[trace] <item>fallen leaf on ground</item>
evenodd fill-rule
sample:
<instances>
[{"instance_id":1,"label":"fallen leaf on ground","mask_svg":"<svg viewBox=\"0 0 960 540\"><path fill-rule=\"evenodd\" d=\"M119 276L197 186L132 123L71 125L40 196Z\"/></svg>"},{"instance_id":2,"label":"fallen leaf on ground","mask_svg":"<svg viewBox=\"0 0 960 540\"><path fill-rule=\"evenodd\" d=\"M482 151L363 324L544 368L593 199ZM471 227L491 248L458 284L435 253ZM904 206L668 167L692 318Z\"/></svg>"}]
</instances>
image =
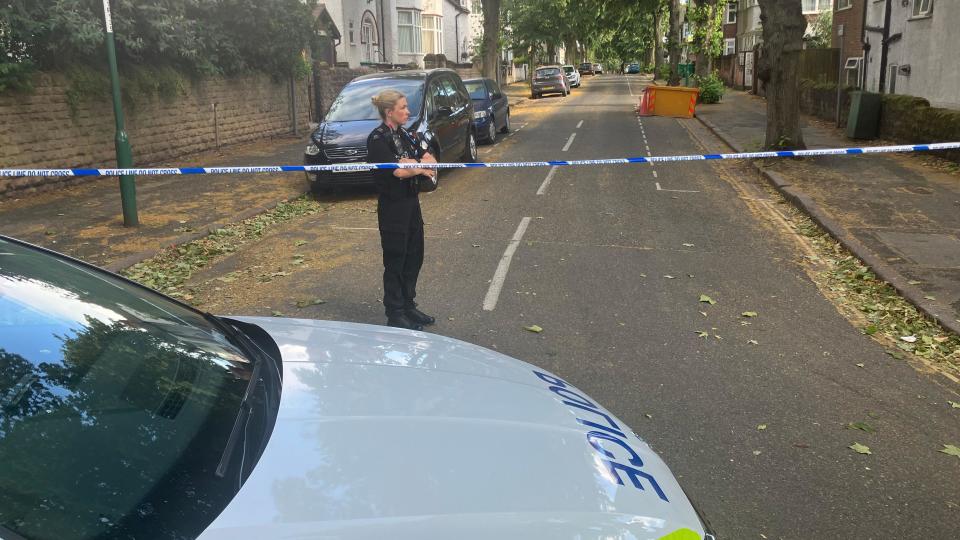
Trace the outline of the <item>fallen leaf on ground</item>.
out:
<instances>
[{"instance_id":1,"label":"fallen leaf on ground","mask_svg":"<svg viewBox=\"0 0 960 540\"><path fill-rule=\"evenodd\" d=\"M271 315L275 317L282 317L285 315L281 312L275 310L271 312Z\"/></svg>"},{"instance_id":2,"label":"fallen leaf on ground","mask_svg":"<svg viewBox=\"0 0 960 540\"><path fill-rule=\"evenodd\" d=\"M295 246L297 246L297 247L305 245L307 242L304 240L299 240L295 242Z\"/></svg>"},{"instance_id":3,"label":"fallen leaf on ground","mask_svg":"<svg viewBox=\"0 0 960 540\"><path fill-rule=\"evenodd\" d=\"M759 344L757 340L751 340L753 339L747 341L748 344L757 345Z\"/></svg>"},{"instance_id":4,"label":"fallen leaf on ground","mask_svg":"<svg viewBox=\"0 0 960 540\"><path fill-rule=\"evenodd\" d=\"M855 422L847 424L847 429L855 429L863 431L869 433L874 433L876 430L870 425L863 422Z\"/></svg>"},{"instance_id":5,"label":"fallen leaf on ground","mask_svg":"<svg viewBox=\"0 0 960 540\"><path fill-rule=\"evenodd\" d=\"M864 334L868 335L872 335L876 333L878 331L878 327L875 325L869 325L863 330Z\"/></svg>"},{"instance_id":6,"label":"fallen leaf on ground","mask_svg":"<svg viewBox=\"0 0 960 540\"><path fill-rule=\"evenodd\" d=\"M531 332L536 333L541 333L543 330L543 328L537 325L532 325L530 326L525 326L524 329Z\"/></svg>"},{"instance_id":7,"label":"fallen leaf on ground","mask_svg":"<svg viewBox=\"0 0 960 540\"><path fill-rule=\"evenodd\" d=\"M931 300L935 300L937 299L933 296L929 295L925 295L924 298L924 299Z\"/></svg>"},{"instance_id":8,"label":"fallen leaf on ground","mask_svg":"<svg viewBox=\"0 0 960 540\"><path fill-rule=\"evenodd\" d=\"M706 312L702 311L698 312L701 314L705 317L707 317L708 316Z\"/></svg>"},{"instance_id":9,"label":"fallen leaf on ground","mask_svg":"<svg viewBox=\"0 0 960 540\"><path fill-rule=\"evenodd\" d=\"M901 340L908 343L914 343L917 341L917 337L913 335L908 335L910 336L904 336L900 337Z\"/></svg>"},{"instance_id":10,"label":"fallen leaf on ground","mask_svg":"<svg viewBox=\"0 0 960 540\"><path fill-rule=\"evenodd\" d=\"M951 408L960 409L960 403L948 400L948 403L953 407Z\"/></svg>"},{"instance_id":11,"label":"fallen leaf on ground","mask_svg":"<svg viewBox=\"0 0 960 540\"><path fill-rule=\"evenodd\" d=\"M701 294L699 298L699 302L706 303L713 305L717 302L707 295Z\"/></svg>"},{"instance_id":12,"label":"fallen leaf on ground","mask_svg":"<svg viewBox=\"0 0 960 540\"><path fill-rule=\"evenodd\" d=\"M953 456L960 457L960 447L953 445L943 444L944 448L938 451L945 454Z\"/></svg>"},{"instance_id":13,"label":"fallen leaf on ground","mask_svg":"<svg viewBox=\"0 0 960 540\"><path fill-rule=\"evenodd\" d=\"M762 431L767 429L767 424L760 424L757 426L757 430Z\"/></svg>"},{"instance_id":14,"label":"fallen leaf on ground","mask_svg":"<svg viewBox=\"0 0 960 540\"><path fill-rule=\"evenodd\" d=\"M753 455L757 456L761 454L762 452L759 450L754 450L753 453Z\"/></svg>"},{"instance_id":15,"label":"fallen leaf on ground","mask_svg":"<svg viewBox=\"0 0 960 540\"><path fill-rule=\"evenodd\" d=\"M691 243L683 243L682 245L685 247L695 247L695 245Z\"/></svg>"},{"instance_id":16,"label":"fallen leaf on ground","mask_svg":"<svg viewBox=\"0 0 960 540\"><path fill-rule=\"evenodd\" d=\"M911 280L907 282L909 283L907 284L913 285L917 285L923 282L916 280Z\"/></svg>"},{"instance_id":17,"label":"fallen leaf on ground","mask_svg":"<svg viewBox=\"0 0 960 540\"><path fill-rule=\"evenodd\" d=\"M864 368L865 366L865 364L863 363L857 363L856 365L857 367Z\"/></svg>"},{"instance_id":18,"label":"fallen leaf on ground","mask_svg":"<svg viewBox=\"0 0 960 540\"><path fill-rule=\"evenodd\" d=\"M741 315L745 317L751 318L756 317L758 316L757 312L751 311L746 311L741 314Z\"/></svg>"},{"instance_id":19,"label":"fallen leaf on ground","mask_svg":"<svg viewBox=\"0 0 960 540\"><path fill-rule=\"evenodd\" d=\"M847 447L860 454L870 455L872 453L868 447L859 443L855 443Z\"/></svg>"},{"instance_id":20,"label":"fallen leaf on ground","mask_svg":"<svg viewBox=\"0 0 960 540\"><path fill-rule=\"evenodd\" d=\"M671 275L664 275L663 277L667 279L675 279L675 277Z\"/></svg>"},{"instance_id":21,"label":"fallen leaf on ground","mask_svg":"<svg viewBox=\"0 0 960 540\"><path fill-rule=\"evenodd\" d=\"M701 338L705 338L709 336L708 332L702 331L696 331L697 335Z\"/></svg>"}]
</instances>

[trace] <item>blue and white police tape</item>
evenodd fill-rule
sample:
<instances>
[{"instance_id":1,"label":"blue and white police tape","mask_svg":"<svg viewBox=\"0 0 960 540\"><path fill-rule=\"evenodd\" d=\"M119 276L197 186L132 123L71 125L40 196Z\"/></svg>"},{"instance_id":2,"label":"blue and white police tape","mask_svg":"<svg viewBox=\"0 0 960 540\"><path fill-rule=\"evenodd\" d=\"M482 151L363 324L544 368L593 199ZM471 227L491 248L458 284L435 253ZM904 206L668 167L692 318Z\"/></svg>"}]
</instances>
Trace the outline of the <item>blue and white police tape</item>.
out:
<instances>
[{"instance_id":1,"label":"blue and white police tape","mask_svg":"<svg viewBox=\"0 0 960 540\"><path fill-rule=\"evenodd\" d=\"M48 176L52 177L89 176L221 174L277 173L282 172L362 172L377 169L418 168L448 169L463 168L505 168L602 165L720 160L853 155L888 153L898 153L960 149L960 141L917 145L900 145L854 148L836 148L788 151L771 151L717 154L637 157L604 159L478 163L438 163L434 164L418 163L399 164L395 163L346 163L319 165L220 167L77 169L0 169L0 177Z\"/></svg>"}]
</instances>

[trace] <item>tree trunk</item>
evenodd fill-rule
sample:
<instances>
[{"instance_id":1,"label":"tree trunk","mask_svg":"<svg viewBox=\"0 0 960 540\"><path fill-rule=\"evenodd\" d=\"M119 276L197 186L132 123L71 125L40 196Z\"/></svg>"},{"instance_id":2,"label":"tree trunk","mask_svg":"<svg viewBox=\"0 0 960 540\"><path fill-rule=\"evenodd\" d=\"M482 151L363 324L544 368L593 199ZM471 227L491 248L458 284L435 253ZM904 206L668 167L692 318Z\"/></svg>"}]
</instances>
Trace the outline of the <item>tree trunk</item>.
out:
<instances>
[{"instance_id":1,"label":"tree trunk","mask_svg":"<svg viewBox=\"0 0 960 540\"><path fill-rule=\"evenodd\" d=\"M489 78L501 83L499 62L500 56L499 44L500 20L500 8L501 0L482 0L483 22L483 41L482 48L483 52L482 63L482 73L484 77Z\"/></svg>"},{"instance_id":2,"label":"tree trunk","mask_svg":"<svg viewBox=\"0 0 960 540\"><path fill-rule=\"evenodd\" d=\"M760 57L757 67L757 76L764 84L767 103L767 119L765 145L769 149L805 148L800 123L798 80L798 72L803 36L808 23L802 14L800 2L784 2L780 0L759 0L763 38Z\"/></svg>"},{"instance_id":3,"label":"tree trunk","mask_svg":"<svg viewBox=\"0 0 960 540\"><path fill-rule=\"evenodd\" d=\"M670 68L670 73L668 81L668 86L679 86L680 80L678 67L680 58L680 30L680 11L679 0L670 0L669 7L669 30L668 45Z\"/></svg>"},{"instance_id":4,"label":"tree trunk","mask_svg":"<svg viewBox=\"0 0 960 540\"><path fill-rule=\"evenodd\" d=\"M660 71L660 67L663 63L663 32L660 31L660 28L663 24L663 5L658 3L653 11L653 71L655 79L658 71Z\"/></svg>"},{"instance_id":5,"label":"tree trunk","mask_svg":"<svg viewBox=\"0 0 960 540\"><path fill-rule=\"evenodd\" d=\"M704 24L706 24L706 30L702 47L704 50L699 51L696 66L696 75L703 77L708 76L713 70L713 62L714 58L711 49L711 45L714 39L715 30L715 22L718 6L718 0L698 0L698 6L706 6L708 9L707 19Z\"/></svg>"},{"instance_id":6,"label":"tree trunk","mask_svg":"<svg viewBox=\"0 0 960 540\"><path fill-rule=\"evenodd\" d=\"M653 63L654 67L654 78L658 77L659 69L663 62L663 35L661 30L662 24L662 4L658 3L655 9L653 17L654 17L654 59Z\"/></svg>"}]
</instances>

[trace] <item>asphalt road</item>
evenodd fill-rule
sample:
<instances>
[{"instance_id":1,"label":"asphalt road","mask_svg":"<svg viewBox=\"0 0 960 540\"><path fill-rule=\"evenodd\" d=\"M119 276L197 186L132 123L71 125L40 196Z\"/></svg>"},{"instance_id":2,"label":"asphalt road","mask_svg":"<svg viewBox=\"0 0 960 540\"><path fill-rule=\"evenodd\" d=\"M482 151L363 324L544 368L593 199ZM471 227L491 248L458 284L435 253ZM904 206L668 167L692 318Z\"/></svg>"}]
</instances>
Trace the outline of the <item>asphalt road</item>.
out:
<instances>
[{"instance_id":1,"label":"asphalt road","mask_svg":"<svg viewBox=\"0 0 960 540\"><path fill-rule=\"evenodd\" d=\"M457 171L443 175L441 190L423 197L428 248L418 302L439 321L430 331L490 347L558 373L612 410L660 453L723 538L955 538L960 521L960 459L938 452L944 443L960 445L960 413L947 400L960 401L955 383L896 359L843 318L808 276L802 241L788 232L751 170L738 164L694 163ZM326 211L285 225L193 278L202 308L218 313L271 314L382 324L380 253L373 194L362 190L325 200ZM643 82L637 77L607 75L588 79L571 97L529 101L513 111L514 133L482 151L487 161L570 159L699 153L721 147L695 120L636 117L632 110ZM495 275L513 239L513 256L501 282ZM847 447L856 442L869 446L872 455L860 455ZM876 430L871 433L845 427L863 421ZM544 329L539 335L523 329L534 323ZM323 304L297 308L313 299L324 299ZM717 302L713 305L698 301L703 293Z\"/></svg>"}]
</instances>

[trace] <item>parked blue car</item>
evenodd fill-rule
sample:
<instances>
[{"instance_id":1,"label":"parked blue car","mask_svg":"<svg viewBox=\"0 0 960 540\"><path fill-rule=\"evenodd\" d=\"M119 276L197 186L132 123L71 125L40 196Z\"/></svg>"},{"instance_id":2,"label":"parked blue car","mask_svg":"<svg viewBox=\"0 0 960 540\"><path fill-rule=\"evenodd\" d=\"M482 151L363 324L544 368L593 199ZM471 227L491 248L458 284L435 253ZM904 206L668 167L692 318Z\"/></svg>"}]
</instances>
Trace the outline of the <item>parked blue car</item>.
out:
<instances>
[{"instance_id":1,"label":"parked blue car","mask_svg":"<svg viewBox=\"0 0 960 540\"><path fill-rule=\"evenodd\" d=\"M508 99L494 80L483 78L465 80L464 82L473 103L474 112L473 127L481 141L490 144L494 143L498 132L505 133L510 132L510 112Z\"/></svg>"}]
</instances>

